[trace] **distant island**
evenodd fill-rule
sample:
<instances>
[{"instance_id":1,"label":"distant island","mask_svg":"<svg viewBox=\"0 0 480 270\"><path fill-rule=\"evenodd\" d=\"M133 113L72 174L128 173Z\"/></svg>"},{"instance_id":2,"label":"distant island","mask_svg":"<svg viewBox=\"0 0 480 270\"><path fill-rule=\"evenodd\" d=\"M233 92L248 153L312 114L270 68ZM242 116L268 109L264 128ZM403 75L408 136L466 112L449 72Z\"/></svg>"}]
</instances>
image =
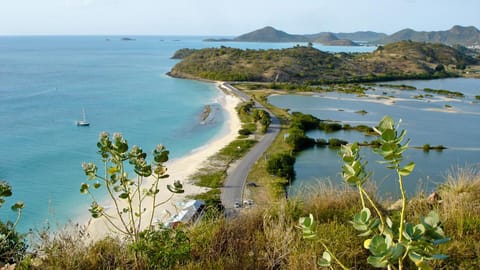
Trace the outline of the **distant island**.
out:
<instances>
[{"instance_id":1,"label":"distant island","mask_svg":"<svg viewBox=\"0 0 480 270\"><path fill-rule=\"evenodd\" d=\"M256 30L239 36L232 39L206 39L203 41L218 42L224 42L228 41L241 42L300 42L305 43L309 42L316 43L320 43L325 45L348 46L360 46L351 40L338 38L335 34L331 33L322 33L311 35L296 35L290 34L280 30L278 30L270 26L268 26L261 29Z\"/></svg>"},{"instance_id":2,"label":"distant island","mask_svg":"<svg viewBox=\"0 0 480 270\"><path fill-rule=\"evenodd\" d=\"M480 31L474 26L465 27L457 25L448 30L442 31L432 31L428 32L424 31L419 32L411 29L403 29L391 35L369 31L364 31L349 33L342 33L322 32L314 34L300 35L290 34L269 26L241 35L232 39L220 38L222 39L206 39L203 41L218 42L226 42L230 41L239 42L307 42L338 46L357 46L363 44L387 44L400 41L407 40L419 42L436 43L441 43L449 45L460 45L472 48L480 49Z\"/></svg>"},{"instance_id":3,"label":"distant island","mask_svg":"<svg viewBox=\"0 0 480 270\"><path fill-rule=\"evenodd\" d=\"M456 48L441 44L406 41L402 41L378 47L373 53L330 53L321 51L311 46L296 46L292 48L277 50L273 49L265 50L244 50L226 47L216 48L208 48L199 50L191 49L184 49L177 51L173 57L183 60L176 64L169 73L170 76L198 79L233 81L282 82L318 84L384 81L403 79L426 79L462 76L478 72L479 57L472 54L464 47Z\"/></svg>"}]
</instances>

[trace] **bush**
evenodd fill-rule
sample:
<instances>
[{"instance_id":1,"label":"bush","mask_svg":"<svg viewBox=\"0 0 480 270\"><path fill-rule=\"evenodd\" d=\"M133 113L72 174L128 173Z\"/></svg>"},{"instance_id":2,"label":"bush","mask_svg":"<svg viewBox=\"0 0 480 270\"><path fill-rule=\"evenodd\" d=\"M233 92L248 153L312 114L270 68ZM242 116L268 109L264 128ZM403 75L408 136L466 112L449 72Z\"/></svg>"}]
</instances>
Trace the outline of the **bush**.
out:
<instances>
[{"instance_id":1,"label":"bush","mask_svg":"<svg viewBox=\"0 0 480 270\"><path fill-rule=\"evenodd\" d=\"M138 243L132 244L132 249L140 254L145 262L148 269L167 269L177 265L182 265L189 261L190 257L190 243L188 238L184 231L177 229L165 229L163 228L158 230L149 230L143 231L140 235L140 240Z\"/></svg>"},{"instance_id":2,"label":"bush","mask_svg":"<svg viewBox=\"0 0 480 270\"><path fill-rule=\"evenodd\" d=\"M328 140L329 147L341 147L339 146L344 145L348 144L348 142L337 138L332 138Z\"/></svg>"},{"instance_id":3,"label":"bush","mask_svg":"<svg viewBox=\"0 0 480 270\"><path fill-rule=\"evenodd\" d=\"M241 135L247 136L248 135L252 134L252 133L249 129L243 128L241 129L237 132Z\"/></svg>"},{"instance_id":4,"label":"bush","mask_svg":"<svg viewBox=\"0 0 480 270\"><path fill-rule=\"evenodd\" d=\"M422 150L428 152L431 148L430 144L424 144L422 148L424 149Z\"/></svg>"},{"instance_id":5,"label":"bush","mask_svg":"<svg viewBox=\"0 0 480 270\"><path fill-rule=\"evenodd\" d=\"M324 130L326 132L334 132L342 129L343 127L340 123L330 122L321 122L319 125L319 129L322 130Z\"/></svg>"},{"instance_id":6,"label":"bush","mask_svg":"<svg viewBox=\"0 0 480 270\"><path fill-rule=\"evenodd\" d=\"M296 127L303 130L304 131L312 130L317 128L321 120L317 118L310 114L305 114L298 112L293 112L292 115L292 120L291 125L292 127Z\"/></svg>"},{"instance_id":7,"label":"bush","mask_svg":"<svg viewBox=\"0 0 480 270\"><path fill-rule=\"evenodd\" d=\"M315 140L306 136L303 130L302 130L297 127L293 127L288 130L288 136L285 140L287 144L291 145L294 151L300 151L304 149L308 148L314 145L315 144Z\"/></svg>"},{"instance_id":8,"label":"bush","mask_svg":"<svg viewBox=\"0 0 480 270\"><path fill-rule=\"evenodd\" d=\"M4 264L14 264L22 260L26 252L27 246L25 242L25 236L17 232L15 228L19 221L21 217L22 210L24 206L24 203L19 201L12 205L11 209L18 214L15 222L7 221L5 223L0 219L0 268ZM0 206L1 208L6 201L5 198L12 196L13 194L11 186L5 181L0 181Z\"/></svg>"},{"instance_id":9,"label":"bush","mask_svg":"<svg viewBox=\"0 0 480 270\"><path fill-rule=\"evenodd\" d=\"M267 172L273 175L286 178L289 179L294 179L295 175L294 165L295 163L295 157L289 154L285 153L281 153L273 156L268 160L267 165Z\"/></svg>"},{"instance_id":10,"label":"bush","mask_svg":"<svg viewBox=\"0 0 480 270\"><path fill-rule=\"evenodd\" d=\"M0 266L3 264L14 264L20 262L26 254L27 245L25 241L25 236L21 234L16 231L13 222L8 221L4 224L1 220L0 223Z\"/></svg>"},{"instance_id":11,"label":"bush","mask_svg":"<svg viewBox=\"0 0 480 270\"><path fill-rule=\"evenodd\" d=\"M319 146L327 146L328 144L327 140L323 139L324 138L320 138L316 140L316 144Z\"/></svg>"}]
</instances>

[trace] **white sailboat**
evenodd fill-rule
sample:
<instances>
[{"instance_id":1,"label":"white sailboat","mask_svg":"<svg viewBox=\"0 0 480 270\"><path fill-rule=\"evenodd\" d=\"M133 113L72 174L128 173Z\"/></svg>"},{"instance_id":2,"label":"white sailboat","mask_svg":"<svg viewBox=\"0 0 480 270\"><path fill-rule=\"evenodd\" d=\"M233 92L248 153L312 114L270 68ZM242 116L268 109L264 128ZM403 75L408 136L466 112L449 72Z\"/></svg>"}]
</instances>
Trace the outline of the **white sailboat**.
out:
<instances>
[{"instance_id":1,"label":"white sailboat","mask_svg":"<svg viewBox=\"0 0 480 270\"><path fill-rule=\"evenodd\" d=\"M83 120L76 121L76 125L79 126L89 126L90 124L90 123L86 121L85 109L82 110L83 114Z\"/></svg>"}]
</instances>

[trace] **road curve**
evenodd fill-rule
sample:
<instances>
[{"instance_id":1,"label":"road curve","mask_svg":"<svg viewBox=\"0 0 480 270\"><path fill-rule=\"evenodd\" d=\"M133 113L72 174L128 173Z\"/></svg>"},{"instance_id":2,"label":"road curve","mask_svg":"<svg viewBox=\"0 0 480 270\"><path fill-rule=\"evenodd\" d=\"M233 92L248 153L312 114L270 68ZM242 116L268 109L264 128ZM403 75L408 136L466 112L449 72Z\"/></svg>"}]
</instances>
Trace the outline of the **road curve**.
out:
<instances>
[{"instance_id":1,"label":"road curve","mask_svg":"<svg viewBox=\"0 0 480 270\"><path fill-rule=\"evenodd\" d=\"M266 133L262 137L257 144L253 146L251 150L242 158L231 165L227 171L227 176L224 182L223 188L221 190L221 201L226 210L226 216L230 215L233 211L235 202L237 201L241 203L243 200L243 191L247 178L247 176L254 164L262 155L278 135L280 130L280 121L274 114L260 104L255 101L255 107L263 109L269 113L272 121ZM227 83L222 83L221 87L230 91L245 101L251 100L249 96Z\"/></svg>"}]
</instances>

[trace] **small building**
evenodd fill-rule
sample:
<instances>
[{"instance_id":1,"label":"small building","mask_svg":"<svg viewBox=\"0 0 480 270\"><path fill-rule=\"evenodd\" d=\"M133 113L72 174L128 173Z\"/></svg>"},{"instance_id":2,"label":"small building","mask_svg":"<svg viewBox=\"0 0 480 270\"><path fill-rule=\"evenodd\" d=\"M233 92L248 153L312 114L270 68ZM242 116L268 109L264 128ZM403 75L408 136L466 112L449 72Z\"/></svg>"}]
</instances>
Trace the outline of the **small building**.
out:
<instances>
[{"instance_id":1,"label":"small building","mask_svg":"<svg viewBox=\"0 0 480 270\"><path fill-rule=\"evenodd\" d=\"M169 218L164 224L164 226L170 228L174 228L180 224L192 224L200 218L203 213L205 206L205 202L201 200L192 200L185 202L182 206L181 210L175 215Z\"/></svg>"}]
</instances>

